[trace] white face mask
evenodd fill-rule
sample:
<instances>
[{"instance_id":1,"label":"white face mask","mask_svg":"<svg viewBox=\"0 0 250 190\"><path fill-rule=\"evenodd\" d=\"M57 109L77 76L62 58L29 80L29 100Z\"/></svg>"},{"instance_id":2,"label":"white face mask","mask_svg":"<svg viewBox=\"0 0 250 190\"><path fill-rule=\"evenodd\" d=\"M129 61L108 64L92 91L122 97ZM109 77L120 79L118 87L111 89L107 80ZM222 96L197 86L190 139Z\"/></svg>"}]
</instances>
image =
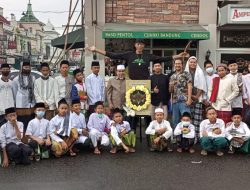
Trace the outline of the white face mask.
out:
<instances>
[{"instance_id":1,"label":"white face mask","mask_svg":"<svg viewBox=\"0 0 250 190\"><path fill-rule=\"evenodd\" d=\"M206 69L206 72L210 74L213 73L214 70L213 67L210 67Z\"/></svg>"},{"instance_id":2,"label":"white face mask","mask_svg":"<svg viewBox=\"0 0 250 190\"><path fill-rule=\"evenodd\" d=\"M186 121L182 121L182 125L185 127L188 127L190 124L190 122Z\"/></svg>"},{"instance_id":3,"label":"white face mask","mask_svg":"<svg viewBox=\"0 0 250 190\"><path fill-rule=\"evenodd\" d=\"M230 71L231 74L235 74L239 71L237 70L235 71Z\"/></svg>"}]
</instances>

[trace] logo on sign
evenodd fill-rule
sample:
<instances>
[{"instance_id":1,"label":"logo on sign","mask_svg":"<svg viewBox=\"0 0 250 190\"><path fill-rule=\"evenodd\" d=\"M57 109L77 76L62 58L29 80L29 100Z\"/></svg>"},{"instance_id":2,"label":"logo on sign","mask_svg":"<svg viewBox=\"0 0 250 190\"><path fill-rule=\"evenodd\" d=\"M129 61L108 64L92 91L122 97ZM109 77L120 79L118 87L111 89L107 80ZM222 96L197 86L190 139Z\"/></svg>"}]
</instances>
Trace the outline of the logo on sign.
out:
<instances>
[{"instance_id":1,"label":"logo on sign","mask_svg":"<svg viewBox=\"0 0 250 190\"><path fill-rule=\"evenodd\" d=\"M250 17L250 11L242 11L242 12L237 9L234 9L233 18L232 19L244 18L245 17Z\"/></svg>"}]
</instances>

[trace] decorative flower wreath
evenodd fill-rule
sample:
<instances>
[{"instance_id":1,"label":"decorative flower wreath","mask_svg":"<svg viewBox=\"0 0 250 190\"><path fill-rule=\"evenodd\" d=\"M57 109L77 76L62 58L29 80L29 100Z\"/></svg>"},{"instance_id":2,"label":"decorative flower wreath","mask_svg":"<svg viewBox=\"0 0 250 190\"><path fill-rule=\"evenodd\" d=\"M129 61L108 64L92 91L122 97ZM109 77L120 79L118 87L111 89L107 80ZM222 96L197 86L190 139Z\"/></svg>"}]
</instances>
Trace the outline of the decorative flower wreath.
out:
<instances>
[{"instance_id":1,"label":"decorative flower wreath","mask_svg":"<svg viewBox=\"0 0 250 190\"><path fill-rule=\"evenodd\" d=\"M136 111L139 111L147 109L151 101L151 96L149 90L142 85L138 85L129 89L126 93L126 105L127 107L132 109Z\"/></svg>"}]
</instances>

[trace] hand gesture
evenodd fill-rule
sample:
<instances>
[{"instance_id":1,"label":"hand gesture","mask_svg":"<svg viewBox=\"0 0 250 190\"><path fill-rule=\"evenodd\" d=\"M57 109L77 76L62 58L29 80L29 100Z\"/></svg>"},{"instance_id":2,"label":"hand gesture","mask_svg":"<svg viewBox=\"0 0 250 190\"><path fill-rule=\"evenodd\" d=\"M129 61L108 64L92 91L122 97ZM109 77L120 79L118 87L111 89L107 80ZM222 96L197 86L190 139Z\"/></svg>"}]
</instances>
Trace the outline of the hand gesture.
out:
<instances>
[{"instance_id":1,"label":"hand gesture","mask_svg":"<svg viewBox=\"0 0 250 190\"><path fill-rule=\"evenodd\" d=\"M153 140L154 144L158 144L160 140L160 137L158 137Z\"/></svg>"},{"instance_id":2,"label":"hand gesture","mask_svg":"<svg viewBox=\"0 0 250 190\"><path fill-rule=\"evenodd\" d=\"M94 52L96 51L96 47L94 46L90 46L92 47L87 47L88 50Z\"/></svg>"},{"instance_id":3,"label":"hand gesture","mask_svg":"<svg viewBox=\"0 0 250 190\"><path fill-rule=\"evenodd\" d=\"M45 142L46 146L50 146L51 144L50 138L49 140L48 138Z\"/></svg>"},{"instance_id":4,"label":"hand gesture","mask_svg":"<svg viewBox=\"0 0 250 190\"><path fill-rule=\"evenodd\" d=\"M154 93L159 93L159 90L157 86L155 86L154 91L153 89Z\"/></svg>"},{"instance_id":5,"label":"hand gesture","mask_svg":"<svg viewBox=\"0 0 250 190\"><path fill-rule=\"evenodd\" d=\"M88 129L82 129L82 134L85 136L89 136L89 134L87 130Z\"/></svg>"},{"instance_id":6,"label":"hand gesture","mask_svg":"<svg viewBox=\"0 0 250 190\"><path fill-rule=\"evenodd\" d=\"M202 136L207 137L208 135L209 134L205 131L203 131L202 134Z\"/></svg>"},{"instance_id":7,"label":"hand gesture","mask_svg":"<svg viewBox=\"0 0 250 190\"><path fill-rule=\"evenodd\" d=\"M61 142L62 148L63 150L67 150L68 146L67 145L64 141Z\"/></svg>"},{"instance_id":8,"label":"hand gesture","mask_svg":"<svg viewBox=\"0 0 250 190\"><path fill-rule=\"evenodd\" d=\"M6 168L7 167L9 166L9 159L8 158L4 158L2 163L2 167Z\"/></svg>"},{"instance_id":9,"label":"hand gesture","mask_svg":"<svg viewBox=\"0 0 250 190\"><path fill-rule=\"evenodd\" d=\"M186 103L187 106L190 106L192 104L192 100L187 100Z\"/></svg>"}]
</instances>

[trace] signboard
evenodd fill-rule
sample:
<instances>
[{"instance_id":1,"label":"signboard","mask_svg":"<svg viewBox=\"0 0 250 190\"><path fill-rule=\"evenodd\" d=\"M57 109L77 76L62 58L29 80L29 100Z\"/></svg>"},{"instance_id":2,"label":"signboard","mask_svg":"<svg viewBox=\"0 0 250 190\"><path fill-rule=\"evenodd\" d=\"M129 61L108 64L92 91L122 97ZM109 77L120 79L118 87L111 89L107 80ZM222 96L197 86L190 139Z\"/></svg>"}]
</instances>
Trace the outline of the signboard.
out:
<instances>
[{"instance_id":1,"label":"signboard","mask_svg":"<svg viewBox=\"0 0 250 190\"><path fill-rule=\"evenodd\" d=\"M250 48L250 30L221 30L220 33L220 47L225 48Z\"/></svg>"},{"instance_id":2,"label":"signboard","mask_svg":"<svg viewBox=\"0 0 250 190\"><path fill-rule=\"evenodd\" d=\"M250 22L250 5L238 4L229 4L225 6L221 8L220 9L220 13L218 26L222 26L226 24L249 24Z\"/></svg>"},{"instance_id":3,"label":"signboard","mask_svg":"<svg viewBox=\"0 0 250 190\"><path fill-rule=\"evenodd\" d=\"M126 80L126 92L127 92L132 88L137 86L141 86L141 85L148 89L150 93L151 89L151 81L149 80ZM146 107L148 108L140 111L135 111L135 114L141 116L150 116L151 114L151 101L150 104ZM143 99L142 101L141 100L142 104L144 103ZM126 101L127 103L127 98ZM140 102L139 104L141 105ZM131 98L132 100L132 97ZM146 99L145 100L146 102Z\"/></svg>"},{"instance_id":4,"label":"signboard","mask_svg":"<svg viewBox=\"0 0 250 190\"><path fill-rule=\"evenodd\" d=\"M230 18L232 22L250 22L250 8L243 8L240 7L236 8L231 8L230 11Z\"/></svg>"},{"instance_id":5,"label":"signboard","mask_svg":"<svg viewBox=\"0 0 250 190\"><path fill-rule=\"evenodd\" d=\"M135 39L139 38L148 39L193 39L208 40L210 37L210 33L208 32L159 32L155 31L157 32L130 31L103 31L102 36L104 39L109 38L122 38Z\"/></svg>"}]
</instances>

